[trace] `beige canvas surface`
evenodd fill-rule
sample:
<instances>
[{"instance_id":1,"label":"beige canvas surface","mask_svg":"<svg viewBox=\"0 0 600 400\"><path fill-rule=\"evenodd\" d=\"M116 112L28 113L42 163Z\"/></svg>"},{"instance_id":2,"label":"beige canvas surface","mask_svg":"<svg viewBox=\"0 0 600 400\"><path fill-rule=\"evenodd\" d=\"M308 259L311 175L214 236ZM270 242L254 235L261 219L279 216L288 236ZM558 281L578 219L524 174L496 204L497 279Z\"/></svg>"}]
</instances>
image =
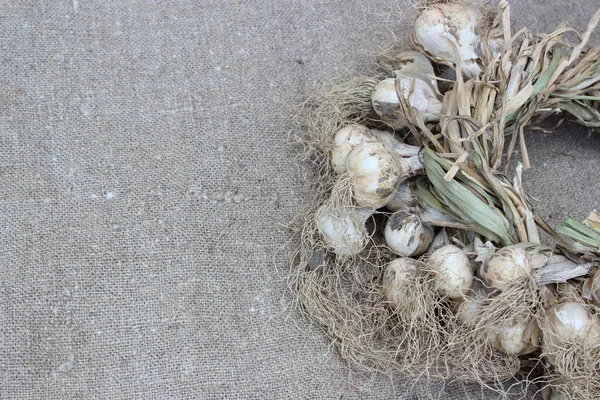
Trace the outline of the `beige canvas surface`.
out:
<instances>
[{"instance_id":1,"label":"beige canvas surface","mask_svg":"<svg viewBox=\"0 0 600 400\"><path fill-rule=\"evenodd\" d=\"M410 2L341 1L81 0L23 1L0 1L0 399L356 399L423 398L439 389L416 386L408 389L399 381L349 379L348 369L322 333L296 313L285 313L286 288L282 278L290 254L288 222L298 212L309 189L294 166L292 144L286 141L294 106L322 83L346 73L369 72L379 45L408 31L398 17ZM590 136L585 129L570 126L552 134L534 133L529 138L531 157L536 169L525 174L528 188L539 200L540 211L554 222L569 214L582 219L591 208L599 208L599 136ZM513 2L515 23L550 32L562 20L581 29L599 4L596 0L572 2L542 1ZM453 386L440 399L487 398L478 389Z\"/></svg>"}]
</instances>

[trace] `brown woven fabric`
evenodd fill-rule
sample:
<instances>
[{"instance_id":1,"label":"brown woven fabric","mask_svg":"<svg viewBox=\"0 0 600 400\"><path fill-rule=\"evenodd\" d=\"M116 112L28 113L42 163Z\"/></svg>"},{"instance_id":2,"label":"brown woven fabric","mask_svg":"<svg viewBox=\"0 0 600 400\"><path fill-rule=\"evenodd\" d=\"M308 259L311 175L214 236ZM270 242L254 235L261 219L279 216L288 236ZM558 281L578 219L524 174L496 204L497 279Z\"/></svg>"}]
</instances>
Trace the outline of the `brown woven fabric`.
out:
<instances>
[{"instance_id":1,"label":"brown woven fabric","mask_svg":"<svg viewBox=\"0 0 600 400\"><path fill-rule=\"evenodd\" d=\"M197 399L220 398L303 399L423 397L439 388L405 388L399 383L379 378L366 390L367 380L348 380L347 368L320 332L295 313L287 316L284 274L290 253L285 225L299 210L309 190L292 161L292 145L286 140L294 105L304 100L306 93L338 75L368 70L379 45L391 39L390 27L400 37L406 33L396 16L407 9L408 2L318 1L123 1L113 0L29 1L5 0L0 7L0 399ZM570 213L580 218L598 205L598 138L568 128L551 135L532 134L530 150L537 170L527 173L527 183L553 221ZM573 27L584 27L598 0L576 2L522 2L513 6L517 22L548 31L565 18ZM483 398L477 388L451 387L441 399Z\"/></svg>"}]
</instances>

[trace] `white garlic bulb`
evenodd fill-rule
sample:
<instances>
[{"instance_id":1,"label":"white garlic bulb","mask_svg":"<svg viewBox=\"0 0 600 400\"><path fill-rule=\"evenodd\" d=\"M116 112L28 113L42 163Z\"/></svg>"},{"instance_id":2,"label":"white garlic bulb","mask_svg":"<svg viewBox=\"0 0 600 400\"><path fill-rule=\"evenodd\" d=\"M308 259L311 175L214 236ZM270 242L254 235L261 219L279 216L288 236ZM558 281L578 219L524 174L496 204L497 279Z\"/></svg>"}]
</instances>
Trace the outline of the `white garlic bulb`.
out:
<instances>
[{"instance_id":1,"label":"white garlic bulb","mask_svg":"<svg viewBox=\"0 0 600 400\"><path fill-rule=\"evenodd\" d=\"M436 3L428 6L421 11L414 24L414 41L428 53L438 62L455 68L459 57L462 72L469 77L474 77L480 74L482 70L477 61L478 55L476 51L479 45L480 38L476 32L485 23L483 14L477 6L456 3Z\"/></svg>"},{"instance_id":2,"label":"white garlic bulb","mask_svg":"<svg viewBox=\"0 0 600 400\"><path fill-rule=\"evenodd\" d=\"M580 340L597 342L600 338L600 327L586 306L573 302L564 302L550 308L546 312L544 331L544 342L552 341L551 337L555 336L565 341L571 341Z\"/></svg>"},{"instance_id":3,"label":"white garlic bulb","mask_svg":"<svg viewBox=\"0 0 600 400\"><path fill-rule=\"evenodd\" d=\"M514 320L503 323L500 328L496 336L494 343L494 347L508 355L520 355L528 353L536 349L531 344L529 336L528 327L529 321L523 318L519 318Z\"/></svg>"},{"instance_id":4,"label":"white garlic bulb","mask_svg":"<svg viewBox=\"0 0 600 400\"><path fill-rule=\"evenodd\" d=\"M408 287L414 283L414 279L418 266L418 261L414 259L406 257L401 257L392 261L385 267L383 283L383 294L391 308L394 308L406 301L408 293Z\"/></svg>"},{"instance_id":5,"label":"white garlic bulb","mask_svg":"<svg viewBox=\"0 0 600 400\"><path fill-rule=\"evenodd\" d=\"M400 211L391 215L384 230L384 237L389 248L397 254L407 257L415 257L424 253L431 243L434 237L434 229L430 226L421 222L421 221L416 215L410 214Z\"/></svg>"},{"instance_id":6,"label":"white garlic bulb","mask_svg":"<svg viewBox=\"0 0 600 400\"><path fill-rule=\"evenodd\" d=\"M400 168L400 172L403 177L413 177L419 174L424 174L424 167L421 152L424 147L409 145L401 142L394 137L392 133L375 129L369 129L374 138L396 153L398 154L397 160Z\"/></svg>"},{"instance_id":7,"label":"white garlic bulb","mask_svg":"<svg viewBox=\"0 0 600 400\"><path fill-rule=\"evenodd\" d=\"M560 358L555 356L565 350L565 343L577 343L589 346L596 346L600 345L600 324L593 316L587 307L581 304L573 302L563 302L551 307L547 309L541 324L542 336L542 349L544 354L549 362L555 365L560 362Z\"/></svg>"},{"instance_id":8,"label":"white garlic bulb","mask_svg":"<svg viewBox=\"0 0 600 400\"><path fill-rule=\"evenodd\" d=\"M427 263L430 268L435 272L437 286L441 294L450 298L459 298L465 295L473 284L474 276L469 259L465 251L453 245L446 245L436 250L431 254Z\"/></svg>"},{"instance_id":9,"label":"white garlic bulb","mask_svg":"<svg viewBox=\"0 0 600 400\"><path fill-rule=\"evenodd\" d=\"M346 158L346 165L347 171L352 180L354 200L359 207L363 207L377 209L383 207L393 197L395 188L397 183L400 178L400 170L397 159L399 158L396 154L381 143L377 142L363 142L355 147Z\"/></svg>"},{"instance_id":10,"label":"white garlic bulb","mask_svg":"<svg viewBox=\"0 0 600 400\"><path fill-rule=\"evenodd\" d=\"M337 212L331 209L329 205L325 204L318 209L315 215L317 227L325 243L339 256L352 256L357 254L363 249L366 244L368 235L365 225L366 219L371 215L373 211L369 209L362 209L348 208Z\"/></svg>"},{"instance_id":11,"label":"white garlic bulb","mask_svg":"<svg viewBox=\"0 0 600 400\"><path fill-rule=\"evenodd\" d=\"M427 82L417 78L387 78L378 83L373 90L371 97L372 104L375 111L384 121L389 123L393 128L401 128L406 126L408 119L404 111L398 93L397 89L399 89L399 94L409 105L415 109L418 116L425 122L432 121L439 121L442 105L441 101L437 97L435 92Z\"/></svg>"},{"instance_id":12,"label":"white garlic bulb","mask_svg":"<svg viewBox=\"0 0 600 400\"><path fill-rule=\"evenodd\" d=\"M507 246L500 249L486 260L482 265L479 271L481 277L487 285L501 290L513 283L517 281L529 278L531 274L532 269L530 256L523 248L515 246Z\"/></svg>"},{"instance_id":13,"label":"white garlic bulb","mask_svg":"<svg viewBox=\"0 0 600 400\"><path fill-rule=\"evenodd\" d=\"M332 165L336 173L339 174L346 172L346 156L359 144L366 141L372 141L376 139L371 134L368 128L359 124L354 124L345 127L337 131L334 137L331 159Z\"/></svg>"}]
</instances>

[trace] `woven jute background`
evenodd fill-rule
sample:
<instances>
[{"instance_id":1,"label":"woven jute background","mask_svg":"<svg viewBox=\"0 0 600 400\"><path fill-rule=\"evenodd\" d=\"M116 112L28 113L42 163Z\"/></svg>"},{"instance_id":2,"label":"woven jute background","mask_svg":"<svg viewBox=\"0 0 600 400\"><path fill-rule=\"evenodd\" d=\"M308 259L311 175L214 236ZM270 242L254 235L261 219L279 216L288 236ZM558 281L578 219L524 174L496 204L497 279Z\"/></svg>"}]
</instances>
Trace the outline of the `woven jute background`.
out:
<instances>
[{"instance_id":1,"label":"woven jute background","mask_svg":"<svg viewBox=\"0 0 600 400\"><path fill-rule=\"evenodd\" d=\"M400 381L348 379L348 369L322 333L297 314L285 311L288 297L283 277L294 244L286 225L301 208L310 188L293 164L293 145L286 139L295 105L326 81L347 74L372 72L375 53L384 42L405 36L408 28L399 15L410 12L408 2L326 1L161 1L75 0L29 1L5 0L0 3L0 389L1 399L202 399L219 398L301 399L418 398L438 389L418 386L407 389ZM600 138L579 127L563 127L553 134L533 133L528 137L534 169L526 173L528 189L539 198L539 209L554 222L569 214L582 218L599 203L598 155ZM598 0L573 2L543 1L513 2L515 24L549 32L561 21L583 30ZM487 398L476 388L451 386L440 399Z\"/></svg>"}]
</instances>

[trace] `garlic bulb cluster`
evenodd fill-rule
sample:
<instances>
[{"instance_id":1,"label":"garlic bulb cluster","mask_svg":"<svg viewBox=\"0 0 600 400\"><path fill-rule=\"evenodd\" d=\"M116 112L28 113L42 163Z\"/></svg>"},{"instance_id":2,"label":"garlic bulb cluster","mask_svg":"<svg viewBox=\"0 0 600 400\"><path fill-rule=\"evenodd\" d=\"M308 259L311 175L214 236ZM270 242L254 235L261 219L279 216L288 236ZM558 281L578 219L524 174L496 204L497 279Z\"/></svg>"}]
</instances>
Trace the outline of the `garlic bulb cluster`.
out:
<instances>
[{"instance_id":1,"label":"garlic bulb cluster","mask_svg":"<svg viewBox=\"0 0 600 400\"><path fill-rule=\"evenodd\" d=\"M414 282L414 277L418 267L418 262L414 259L406 257L402 257L394 260L387 264L384 274L383 283L383 294L390 307L395 308L407 300L408 287Z\"/></svg>"},{"instance_id":2,"label":"garlic bulb cluster","mask_svg":"<svg viewBox=\"0 0 600 400\"><path fill-rule=\"evenodd\" d=\"M474 276L469 259L465 251L453 245L446 245L436 250L431 254L427 263L430 268L435 272L437 287L441 294L449 298L459 298L465 295L473 284Z\"/></svg>"},{"instance_id":3,"label":"garlic bulb cluster","mask_svg":"<svg viewBox=\"0 0 600 400\"><path fill-rule=\"evenodd\" d=\"M400 211L391 215L385 227L384 236L387 244L390 249L397 254L407 257L415 257L424 253L431 243L434 237L434 231L432 227L424 223L415 215Z\"/></svg>"},{"instance_id":4,"label":"garlic bulb cluster","mask_svg":"<svg viewBox=\"0 0 600 400\"><path fill-rule=\"evenodd\" d=\"M485 283L490 286L501 290L513 283L520 280L529 278L531 275L531 260L529 255L523 248L516 246L507 246L500 249L492 255L484 262L479 270L479 274Z\"/></svg>"},{"instance_id":5,"label":"garlic bulb cluster","mask_svg":"<svg viewBox=\"0 0 600 400\"><path fill-rule=\"evenodd\" d=\"M477 50L480 40L476 30L485 23L484 16L480 9L476 6L457 3L436 3L428 6L421 11L414 24L414 42L433 57L437 62L447 65L456 69L456 65L460 62L462 72L469 77L474 77L480 74L482 70L477 61L478 57Z\"/></svg>"},{"instance_id":6,"label":"garlic bulb cluster","mask_svg":"<svg viewBox=\"0 0 600 400\"><path fill-rule=\"evenodd\" d=\"M367 240L367 231L365 225L366 219L372 214L372 210L368 209L358 209L350 208L337 212L331 210L327 204L320 207L316 214L316 225L325 243L339 256L352 256L357 254L365 247Z\"/></svg>"},{"instance_id":7,"label":"garlic bulb cluster","mask_svg":"<svg viewBox=\"0 0 600 400\"><path fill-rule=\"evenodd\" d=\"M346 169L352 180L354 200L359 207L365 207L375 209L383 207L394 195L394 190L401 176L398 159L399 157L380 142L362 142L351 151L346 158Z\"/></svg>"},{"instance_id":8,"label":"garlic bulb cluster","mask_svg":"<svg viewBox=\"0 0 600 400\"><path fill-rule=\"evenodd\" d=\"M367 127L359 124L353 124L338 130L334 136L334 140L331 157L332 166L337 174L341 174L346 172L346 157L356 146L364 142L375 140Z\"/></svg>"}]
</instances>

